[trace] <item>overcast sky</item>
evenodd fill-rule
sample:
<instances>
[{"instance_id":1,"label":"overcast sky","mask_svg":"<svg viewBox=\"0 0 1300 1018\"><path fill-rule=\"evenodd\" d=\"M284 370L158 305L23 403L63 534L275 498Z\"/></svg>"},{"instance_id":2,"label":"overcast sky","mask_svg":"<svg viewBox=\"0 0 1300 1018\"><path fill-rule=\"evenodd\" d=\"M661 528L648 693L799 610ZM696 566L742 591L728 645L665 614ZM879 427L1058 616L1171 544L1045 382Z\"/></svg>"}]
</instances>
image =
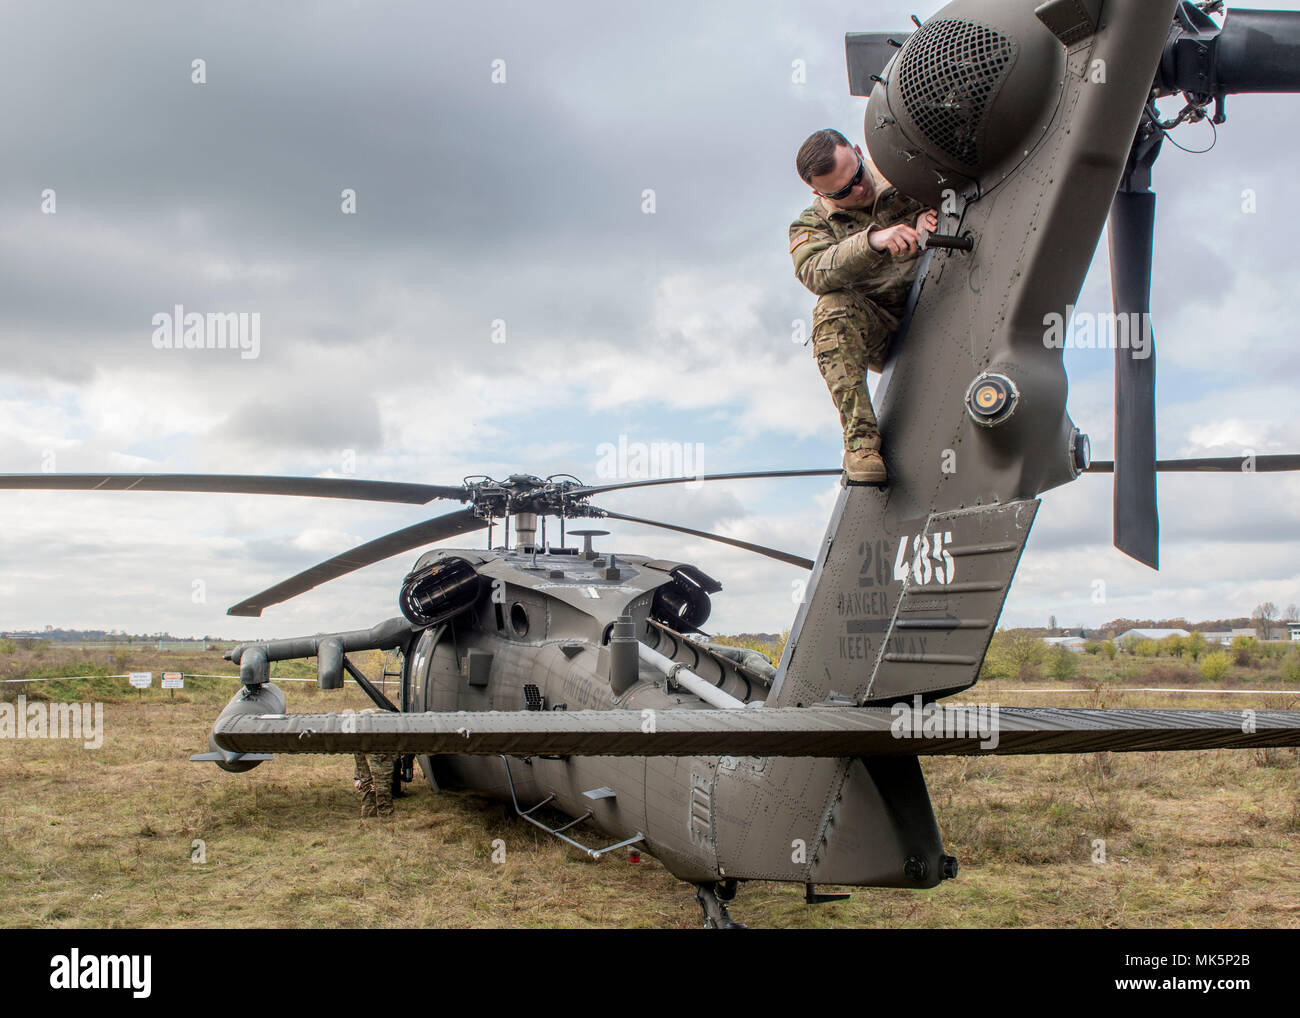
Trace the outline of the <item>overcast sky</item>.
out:
<instances>
[{"instance_id":1,"label":"overcast sky","mask_svg":"<svg viewBox=\"0 0 1300 1018\"><path fill-rule=\"evenodd\" d=\"M865 101L847 95L843 33L906 26L913 6L891 3L240 4L6 5L0 93L0 472L160 471L332 475L456 484L467 474L563 473L598 481L601 443L680 443L705 472L838 466L839 421L809 350L791 341L792 321L809 317L814 298L792 277L785 229L811 197L793 172L794 151L811 130L833 125L860 141ZM226 617L229 604L351 546L450 509L252 496L0 492L0 629L59 626L248 637L364 627L396 613L396 590L416 553L355 573L250 620ZM1166 145L1154 173L1159 204L1152 302L1159 346L1159 453L1162 457L1300 451L1294 300L1299 264L1291 221L1297 98L1233 96L1214 151L1193 157ZM1111 548L1110 478L1091 476L1045 495L1002 624L1099 623L1114 617L1245 615L1260 601L1300 602L1300 481L1293 477L1161 477L1162 571L1154 573ZM729 483L607 496L608 508L721 532L812 557L839 484L828 479ZM690 560L721 580L710 630L787 630L800 570L738 551L628 524L606 523L605 548ZM260 313L260 351L155 349L153 317L178 305L189 311ZM1071 413L1099 459L1111 458L1112 353L1066 351ZM1078 304L1101 311L1110 305L1104 237ZM1174 138L1195 149L1210 142L1206 124L1183 127ZM355 191L355 215L342 212L344 189ZM1093 603L1094 580L1106 581L1106 603Z\"/></svg>"}]
</instances>

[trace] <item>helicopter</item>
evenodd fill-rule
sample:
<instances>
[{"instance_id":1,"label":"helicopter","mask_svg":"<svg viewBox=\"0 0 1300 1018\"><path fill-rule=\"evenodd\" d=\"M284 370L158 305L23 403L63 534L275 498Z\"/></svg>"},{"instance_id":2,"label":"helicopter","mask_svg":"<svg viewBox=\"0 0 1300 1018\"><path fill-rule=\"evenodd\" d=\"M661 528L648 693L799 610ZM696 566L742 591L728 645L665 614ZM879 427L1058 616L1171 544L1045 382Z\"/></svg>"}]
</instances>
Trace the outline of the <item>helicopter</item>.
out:
<instances>
[{"instance_id":1,"label":"helicopter","mask_svg":"<svg viewBox=\"0 0 1300 1018\"><path fill-rule=\"evenodd\" d=\"M1115 546L1153 568L1158 567L1158 471L1240 471L1237 458L1156 459L1153 359L1116 348L1115 461L1098 463L1066 411L1067 381L1060 347L1044 342L1044 319L1071 306L1108 219L1115 313L1148 319L1154 204L1149 173L1163 141L1178 123L1221 118L1227 94L1300 90L1300 70L1287 56L1300 36L1300 14L1233 10L1220 26L1208 15L1222 6L1163 0L954 0L909 33L850 33L845 41L851 94L867 97L864 130L872 160L896 187L939 211L877 392L890 484L843 483L813 558L593 505L607 491L696 481L842 475L838 469L760 471L586 485L570 475L465 478L459 486L337 478L156 474L14 474L0 476L0 488L206 492L325 497L411 504L456 500L464 506L367 542L238 602L228 614L249 617L378 561L485 530L486 548L439 547L422 552L400 586L397 615L366 629L241 644L226 655L239 666L241 688L215 721L201 761L241 774L282 753L396 753L436 789L462 787L506 801L521 819L595 858L635 845L695 888L706 926L734 927L728 906L746 880L802 883L810 904L844 896L819 887L931 888L957 876L959 862L946 852L920 765L921 756L1155 751L1300 745L1300 712L1175 710L1001 709L994 732L975 707L940 704L974 685L1044 493L1091 473L1113 473ZM811 570L779 663L703 635L720 582L692 563L598 548L599 529L565 530L573 519L619 520L713 540ZM320 688L339 689L350 676L382 711L373 714L290 714L269 665L315 658ZM396 703L347 657L367 649L399 652L402 663ZM1258 456L1255 471L1300 470L1300 456ZM1187 105L1174 123L1160 119L1154 100L1179 94ZM600 831L601 844L577 840L580 825ZM547 518L559 520L559 545L547 543Z\"/></svg>"}]
</instances>

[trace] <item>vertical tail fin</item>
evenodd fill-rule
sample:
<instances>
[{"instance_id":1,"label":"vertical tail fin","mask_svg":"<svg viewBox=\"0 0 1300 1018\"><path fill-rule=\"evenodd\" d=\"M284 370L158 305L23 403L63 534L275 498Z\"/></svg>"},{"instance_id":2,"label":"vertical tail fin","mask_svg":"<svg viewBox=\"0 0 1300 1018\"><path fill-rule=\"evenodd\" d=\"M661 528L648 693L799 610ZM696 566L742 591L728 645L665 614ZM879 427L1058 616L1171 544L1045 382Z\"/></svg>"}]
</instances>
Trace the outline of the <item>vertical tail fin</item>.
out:
<instances>
[{"instance_id":1,"label":"vertical tail fin","mask_svg":"<svg viewBox=\"0 0 1300 1018\"><path fill-rule=\"evenodd\" d=\"M1037 498L939 513L907 521L890 517L887 497L876 489L854 486L843 490L806 598L789 641L769 704L773 706L807 706L830 699L866 704L890 701L918 694L932 698L974 685L1039 504Z\"/></svg>"}]
</instances>

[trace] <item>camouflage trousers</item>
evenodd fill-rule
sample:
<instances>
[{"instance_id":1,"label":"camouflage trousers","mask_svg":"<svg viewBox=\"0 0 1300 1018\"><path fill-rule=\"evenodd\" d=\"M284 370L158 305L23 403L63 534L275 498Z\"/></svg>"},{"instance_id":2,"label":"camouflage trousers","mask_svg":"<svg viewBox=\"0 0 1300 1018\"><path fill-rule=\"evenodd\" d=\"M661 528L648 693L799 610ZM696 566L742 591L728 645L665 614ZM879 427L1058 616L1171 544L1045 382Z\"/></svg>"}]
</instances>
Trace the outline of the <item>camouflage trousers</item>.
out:
<instances>
[{"instance_id":1,"label":"camouflage trousers","mask_svg":"<svg viewBox=\"0 0 1300 1018\"><path fill-rule=\"evenodd\" d=\"M397 756L393 754L366 754L355 753L354 784L362 801L361 816L391 816L393 812L392 787L393 774Z\"/></svg>"},{"instance_id":2,"label":"camouflage trousers","mask_svg":"<svg viewBox=\"0 0 1300 1018\"><path fill-rule=\"evenodd\" d=\"M847 291L838 291L821 296L813 312L812 345L818 367L826 382L840 417L846 451L879 451L880 435L866 382L867 370L881 371L899 321L895 315L870 300Z\"/></svg>"}]
</instances>

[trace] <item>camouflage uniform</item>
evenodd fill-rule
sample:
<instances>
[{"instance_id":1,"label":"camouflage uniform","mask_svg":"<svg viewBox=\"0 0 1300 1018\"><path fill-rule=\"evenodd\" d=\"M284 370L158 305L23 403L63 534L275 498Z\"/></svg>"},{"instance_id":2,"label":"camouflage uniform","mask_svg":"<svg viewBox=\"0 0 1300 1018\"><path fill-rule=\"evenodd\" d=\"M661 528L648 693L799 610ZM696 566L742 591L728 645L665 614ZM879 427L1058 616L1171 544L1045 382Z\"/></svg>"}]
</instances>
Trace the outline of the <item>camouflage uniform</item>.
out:
<instances>
[{"instance_id":1,"label":"camouflage uniform","mask_svg":"<svg viewBox=\"0 0 1300 1018\"><path fill-rule=\"evenodd\" d=\"M797 278L819 298L813 314L812 348L840 415L846 451L879 451L880 437L866 382L866 370L881 371L919 264L919 253L902 257L869 248L867 231L887 228L902 222L912 225L926 206L900 193L869 165L877 196L870 209L830 209L819 196L789 227L790 249Z\"/></svg>"},{"instance_id":2,"label":"camouflage uniform","mask_svg":"<svg viewBox=\"0 0 1300 1018\"><path fill-rule=\"evenodd\" d=\"M392 786L393 774L397 758L396 754L373 753L369 754L355 753L354 785L362 799L361 817L380 816L389 816L393 815ZM375 714L380 712L375 708L368 708L358 713L363 714Z\"/></svg>"},{"instance_id":3,"label":"camouflage uniform","mask_svg":"<svg viewBox=\"0 0 1300 1018\"><path fill-rule=\"evenodd\" d=\"M393 812L392 787L393 772L397 758L395 754L366 754L355 753L354 785L362 799L361 817L378 816L391 816Z\"/></svg>"}]
</instances>

